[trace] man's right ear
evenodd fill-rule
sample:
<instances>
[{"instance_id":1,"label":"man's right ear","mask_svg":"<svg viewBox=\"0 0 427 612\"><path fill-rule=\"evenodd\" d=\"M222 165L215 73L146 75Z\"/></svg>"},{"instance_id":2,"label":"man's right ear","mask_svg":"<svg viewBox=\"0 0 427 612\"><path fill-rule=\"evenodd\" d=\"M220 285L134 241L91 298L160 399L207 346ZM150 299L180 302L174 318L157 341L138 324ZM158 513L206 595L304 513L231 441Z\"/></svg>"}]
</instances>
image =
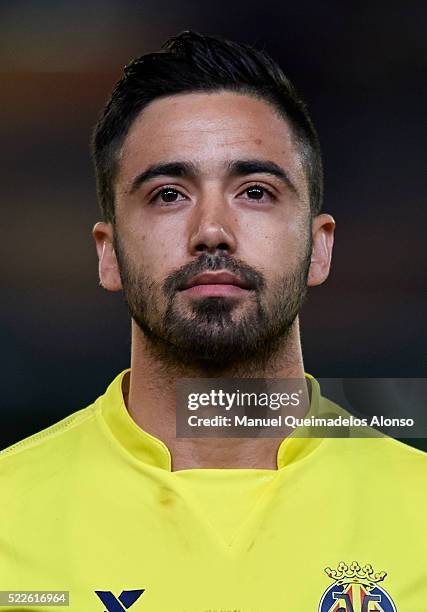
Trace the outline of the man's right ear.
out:
<instances>
[{"instance_id":1,"label":"man's right ear","mask_svg":"<svg viewBox=\"0 0 427 612\"><path fill-rule=\"evenodd\" d=\"M101 286L107 290L112 291L118 291L122 289L122 285L116 255L113 244L113 231L111 223L97 222L92 231L93 236L95 240L99 263L99 277Z\"/></svg>"}]
</instances>

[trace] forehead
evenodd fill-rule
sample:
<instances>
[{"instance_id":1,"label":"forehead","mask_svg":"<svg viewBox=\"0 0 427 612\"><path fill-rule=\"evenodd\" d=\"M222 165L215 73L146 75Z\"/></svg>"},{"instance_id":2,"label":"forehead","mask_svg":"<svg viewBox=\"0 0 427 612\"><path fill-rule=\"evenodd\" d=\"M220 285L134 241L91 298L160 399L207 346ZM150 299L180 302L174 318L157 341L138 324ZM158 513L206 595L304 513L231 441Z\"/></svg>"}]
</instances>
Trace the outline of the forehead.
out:
<instances>
[{"instance_id":1,"label":"forehead","mask_svg":"<svg viewBox=\"0 0 427 612\"><path fill-rule=\"evenodd\" d=\"M216 172L232 159L264 158L285 166L287 171L297 182L304 181L304 174L298 149L291 129L288 123L271 104L254 96L226 91L211 93L190 93L175 95L156 100L143 109L132 125L119 152L118 181L131 180L133 176L151 164L174 160L192 160L206 173Z\"/></svg>"}]
</instances>

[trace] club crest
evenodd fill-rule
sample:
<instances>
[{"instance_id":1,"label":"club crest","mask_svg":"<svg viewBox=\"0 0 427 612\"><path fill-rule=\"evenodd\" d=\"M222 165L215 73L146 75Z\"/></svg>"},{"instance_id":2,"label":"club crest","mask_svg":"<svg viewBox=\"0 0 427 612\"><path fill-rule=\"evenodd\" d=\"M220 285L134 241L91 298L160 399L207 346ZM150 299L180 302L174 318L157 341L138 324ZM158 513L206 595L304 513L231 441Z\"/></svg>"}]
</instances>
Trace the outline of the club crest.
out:
<instances>
[{"instance_id":1,"label":"club crest","mask_svg":"<svg viewBox=\"0 0 427 612\"><path fill-rule=\"evenodd\" d=\"M375 572L370 564L361 566L355 561L349 566L341 561L336 569L325 568L325 573L335 582L327 588L322 597L318 608L318 612L398 612L390 596L378 583L383 582L386 576L386 572Z\"/></svg>"}]
</instances>

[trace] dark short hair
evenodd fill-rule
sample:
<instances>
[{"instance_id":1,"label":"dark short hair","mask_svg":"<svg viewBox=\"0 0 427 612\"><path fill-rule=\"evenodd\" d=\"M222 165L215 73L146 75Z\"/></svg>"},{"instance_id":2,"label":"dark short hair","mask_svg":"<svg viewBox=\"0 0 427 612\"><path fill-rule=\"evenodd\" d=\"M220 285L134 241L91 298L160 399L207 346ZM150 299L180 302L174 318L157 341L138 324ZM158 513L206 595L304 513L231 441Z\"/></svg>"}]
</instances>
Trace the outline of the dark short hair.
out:
<instances>
[{"instance_id":1,"label":"dark short hair","mask_svg":"<svg viewBox=\"0 0 427 612\"><path fill-rule=\"evenodd\" d=\"M124 68L124 74L115 86L111 96L101 113L94 130L92 141L92 155L95 167L99 203L105 220L114 223L114 184L117 168L117 155L134 120L147 105L157 99L181 93L222 91L229 91L251 95L265 100L274 106L289 123L298 144L308 183L311 212L314 217L321 210L323 189L323 172L319 141L305 104L279 66L263 51L216 36L209 36L189 31L185 31L165 42L160 52L146 54L134 60Z\"/></svg>"}]
</instances>

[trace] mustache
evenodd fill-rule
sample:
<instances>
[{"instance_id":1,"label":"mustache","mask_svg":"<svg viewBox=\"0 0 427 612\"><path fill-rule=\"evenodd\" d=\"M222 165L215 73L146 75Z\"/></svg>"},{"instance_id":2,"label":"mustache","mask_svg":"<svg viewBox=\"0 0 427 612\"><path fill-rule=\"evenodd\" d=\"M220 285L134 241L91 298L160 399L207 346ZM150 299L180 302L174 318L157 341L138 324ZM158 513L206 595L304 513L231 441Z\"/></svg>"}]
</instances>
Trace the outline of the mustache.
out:
<instances>
[{"instance_id":1,"label":"mustache","mask_svg":"<svg viewBox=\"0 0 427 612\"><path fill-rule=\"evenodd\" d=\"M239 277L253 289L259 291L264 289L266 282L262 273L240 260L226 254L213 254L204 252L193 261L174 271L166 279L163 287L167 297L172 297L174 293L184 287L191 278L204 272L208 272L220 270L229 272Z\"/></svg>"}]
</instances>

